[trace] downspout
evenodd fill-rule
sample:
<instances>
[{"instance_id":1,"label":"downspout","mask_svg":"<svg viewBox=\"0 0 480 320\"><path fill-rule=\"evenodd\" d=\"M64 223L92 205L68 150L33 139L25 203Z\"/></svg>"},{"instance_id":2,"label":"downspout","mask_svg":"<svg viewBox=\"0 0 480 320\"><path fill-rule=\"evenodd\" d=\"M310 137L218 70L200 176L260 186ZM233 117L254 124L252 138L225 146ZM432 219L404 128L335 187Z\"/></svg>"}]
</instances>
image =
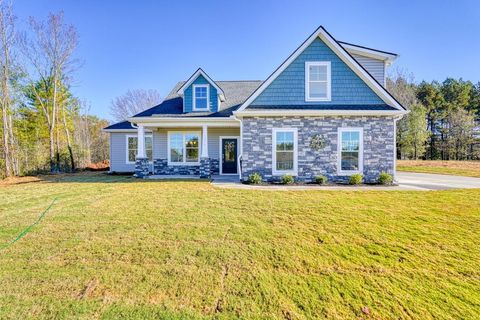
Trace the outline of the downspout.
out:
<instances>
[{"instance_id":1,"label":"downspout","mask_svg":"<svg viewBox=\"0 0 480 320\"><path fill-rule=\"evenodd\" d=\"M394 162L393 175L393 179L396 183L397 179L397 141L396 143L397 137L397 122L404 117L403 116L403 115L396 117L392 120L394 120Z\"/></svg>"}]
</instances>

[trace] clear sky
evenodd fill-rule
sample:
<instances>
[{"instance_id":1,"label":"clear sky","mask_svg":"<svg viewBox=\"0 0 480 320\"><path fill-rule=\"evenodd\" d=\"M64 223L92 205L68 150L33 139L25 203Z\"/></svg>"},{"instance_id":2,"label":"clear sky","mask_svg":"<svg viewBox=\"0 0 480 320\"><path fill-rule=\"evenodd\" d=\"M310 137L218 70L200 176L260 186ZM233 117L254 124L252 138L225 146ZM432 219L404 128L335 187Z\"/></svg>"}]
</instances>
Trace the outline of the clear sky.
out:
<instances>
[{"instance_id":1,"label":"clear sky","mask_svg":"<svg viewBox=\"0 0 480 320\"><path fill-rule=\"evenodd\" d=\"M397 53L401 55L393 66L405 69L414 74L416 81L444 80L447 76L480 82L480 1L294 1L232 1L189 1L55 0L16 0L13 6L21 23L25 23L30 15L44 19L49 12L64 11L66 21L75 25L80 36L80 45L76 53L85 63L76 75L74 93L91 104L91 113L111 120L108 107L112 99L130 89L157 89L164 97L177 81L185 80L200 66L215 80L263 80L321 24L337 39Z\"/></svg>"}]
</instances>

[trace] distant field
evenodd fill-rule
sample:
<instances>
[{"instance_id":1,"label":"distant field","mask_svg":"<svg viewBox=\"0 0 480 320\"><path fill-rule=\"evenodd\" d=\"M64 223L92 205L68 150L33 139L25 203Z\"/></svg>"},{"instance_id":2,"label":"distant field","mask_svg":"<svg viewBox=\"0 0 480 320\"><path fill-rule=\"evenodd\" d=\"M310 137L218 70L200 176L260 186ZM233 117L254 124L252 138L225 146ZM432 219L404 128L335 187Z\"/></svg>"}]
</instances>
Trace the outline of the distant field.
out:
<instances>
[{"instance_id":1,"label":"distant field","mask_svg":"<svg viewBox=\"0 0 480 320\"><path fill-rule=\"evenodd\" d=\"M431 161L415 160L417 161L409 160L397 160L397 170L401 171L428 173L445 174L454 175L476 177L480 177L480 161Z\"/></svg>"},{"instance_id":2,"label":"distant field","mask_svg":"<svg viewBox=\"0 0 480 320\"><path fill-rule=\"evenodd\" d=\"M90 174L18 179L0 185L0 246L6 244L34 221L53 199L57 201L33 230L12 246L0 252L0 319L366 319L480 319L480 232L480 190L412 191L275 191L219 189L204 181L140 181L132 177Z\"/></svg>"}]
</instances>

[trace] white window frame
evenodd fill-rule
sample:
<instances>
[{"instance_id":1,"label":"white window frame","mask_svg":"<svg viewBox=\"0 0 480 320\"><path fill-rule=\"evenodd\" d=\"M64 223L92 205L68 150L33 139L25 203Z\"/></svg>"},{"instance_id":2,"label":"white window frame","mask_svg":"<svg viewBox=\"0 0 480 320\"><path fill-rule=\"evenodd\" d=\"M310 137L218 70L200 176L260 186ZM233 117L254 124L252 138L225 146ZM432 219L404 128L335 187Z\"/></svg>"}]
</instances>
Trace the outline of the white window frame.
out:
<instances>
[{"instance_id":1,"label":"white window frame","mask_svg":"<svg viewBox=\"0 0 480 320\"><path fill-rule=\"evenodd\" d=\"M193 106L192 110L195 111L208 111L210 108L210 85L208 84L196 84L192 86L192 90ZM207 99L206 108L197 108L196 105L196 100L195 89L202 87L206 88L206 97Z\"/></svg>"},{"instance_id":2,"label":"white window frame","mask_svg":"<svg viewBox=\"0 0 480 320\"><path fill-rule=\"evenodd\" d=\"M309 102L320 101L331 101L331 62L329 61L306 61L305 64L305 101ZM327 91L326 89L327 96L324 98L314 98L310 97L310 66L326 66L327 68Z\"/></svg>"},{"instance_id":3,"label":"white window frame","mask_svg":"<svg viewBox=\"0 0 480 320\"><path fill-rule=\"evenodd\" d=\"M298 175L298 128L273 128L272 131L272 175L280 175L289 174L294 176ZM294 141L293 159L294 161L293 170L276 170L276 154L277 150L276 149L277 141L276 134L279 132L292 132Z\"/></svg>"},{"instance_id":4,"label":"white window frame","mask_svg":"<svg viewBox=\"0 0 480 320\"><path fill-rule=\"evenodd\" d=\"M129 144L128 142L129 138L137 138L137 146L136 155L138 151L138 135L136 134L127 134L125 140L126 138L126 164L135 164L135 161L129 161ZM153 163L153 134L151 133L147 133L144 135L144 139L145 138L149 137L152 138L152 161L149 160L150 165L151 164ZM145 149L145 154L146 152L146 147Z\"/></svg>"},{"instance_id":5,"label":"white window frame","mask_svg":"<svg viewBox=\"0 0 480 320\"><path fill-rule=\"evenodd\" d=\"M167 143L167 153L168 165L174 166L177 165L200 165L201 152L202 140L202 135L200 131L179 131L173 130L175 131L168 131L167 136L168 136ZM198 149L199 151L198 162L186 162L186 156L185 135L187 135L188 134L198 134L199 138L199 142L198 140L199 145ZM170 148L171 136L173 134L178 134L181 133L183 137L183 161L181 162L172 162L171 159L171 146Z\"/></svg>"},{"instance_id":6,"label":"white window frame","mask_svg":"<svg viewBox=\"0 0 480 320\"><path fill-rule=\"evenodd\" d=\"M363 128L357 127L342 127L338 128L337 139L337 172L339 175L350 175L359 173L363 173L364 146L364 141ZM342 138L342 132L359 132L359 161L358 170L342 170L341 168Z\"/></svg>"}]
</instances>

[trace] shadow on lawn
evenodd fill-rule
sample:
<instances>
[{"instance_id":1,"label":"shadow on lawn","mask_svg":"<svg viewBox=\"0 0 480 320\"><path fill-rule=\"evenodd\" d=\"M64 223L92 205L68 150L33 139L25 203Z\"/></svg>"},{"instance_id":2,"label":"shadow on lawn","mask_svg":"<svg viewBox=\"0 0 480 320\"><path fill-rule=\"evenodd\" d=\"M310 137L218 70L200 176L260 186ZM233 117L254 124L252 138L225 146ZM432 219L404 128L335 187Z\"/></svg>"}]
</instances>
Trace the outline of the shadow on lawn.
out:
<instances>
[{"instance_id":1,"label":"shadow on lawn","mask_svg":"<svg viewBox=\"0 0 480 320\"><path fill-rule=\"evenodd\" d=\"M0 181L0 187L14 185L36 183L128 183L132 182L149 183L157 183L160 181L163 183L173 183L181 181L208 181L210 180L196 179L164 179L160 180L136 179L131 173L127 174L110 174L106 172L88 172L71 173L49 174L34 176L17 177L5 179Z\"/></svg>"}]
</instances>

